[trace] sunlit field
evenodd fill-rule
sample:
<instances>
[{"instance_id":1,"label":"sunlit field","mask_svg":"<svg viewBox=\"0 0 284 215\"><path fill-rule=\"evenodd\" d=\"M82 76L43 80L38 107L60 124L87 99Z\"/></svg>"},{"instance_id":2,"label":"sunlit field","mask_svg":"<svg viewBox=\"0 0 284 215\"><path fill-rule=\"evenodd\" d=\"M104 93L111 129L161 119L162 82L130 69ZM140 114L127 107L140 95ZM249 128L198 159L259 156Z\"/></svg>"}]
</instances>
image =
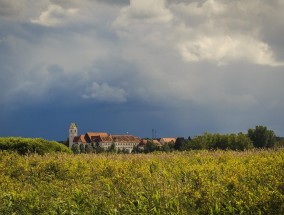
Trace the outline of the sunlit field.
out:
<instances>
[{"instance_id":1,"label":"sunlit field","mask_svg":"<svg viewBox=\"0 0 284 215\"><path fill-rule=\"evenodd\" d=\"M67 154L57 154L21 156L13 153L0 152L0 214L284 214L284 150L255 151L238 152L228 151L196 151L180 153L144 154L83 154L79 155Z\"/></svg>"}]
</instances>

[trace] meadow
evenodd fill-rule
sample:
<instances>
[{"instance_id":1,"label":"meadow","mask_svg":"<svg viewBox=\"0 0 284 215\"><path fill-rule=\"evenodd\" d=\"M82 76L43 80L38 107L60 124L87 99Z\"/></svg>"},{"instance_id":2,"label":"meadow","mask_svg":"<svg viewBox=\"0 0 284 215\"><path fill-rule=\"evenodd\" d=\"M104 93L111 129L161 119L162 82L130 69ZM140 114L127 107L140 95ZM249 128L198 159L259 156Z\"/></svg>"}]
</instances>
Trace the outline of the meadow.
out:
<instances>
[{"instance_id":1,"label":"meadow","mask_svg":"<svg viewBox=\"0 0 284 215\"><path fill-rule=\"evenodd\" d=\"M284 149L276 150L252 150L243 152L229 151L199 151L147 154L84 154L76 155L63 153L39 155L34 154L22 156L15 153L5 152L0 152L0 214L119 214L274 214L284 214Z\"/></svg>"}]
</instances>

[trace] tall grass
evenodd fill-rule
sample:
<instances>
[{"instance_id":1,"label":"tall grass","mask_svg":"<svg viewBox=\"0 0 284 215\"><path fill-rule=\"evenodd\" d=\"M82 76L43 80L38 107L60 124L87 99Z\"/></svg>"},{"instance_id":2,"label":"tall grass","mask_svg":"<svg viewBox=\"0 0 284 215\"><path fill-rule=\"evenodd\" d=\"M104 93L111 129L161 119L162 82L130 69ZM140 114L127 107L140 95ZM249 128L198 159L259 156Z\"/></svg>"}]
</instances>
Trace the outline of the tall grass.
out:
<instances>
[{"instance_id":1,"label":"tall grass","mask_svg":"<svg viewBox=\"0 0 284 215\"><path fill-rule=\"evenodd\" d=\"M209 152L205 151L198 151L179 153L144 154L134 155L100 154L101 155L89 154L78 155L62 154L36 155L22 156L12 153L0 152L0 214L284 214L284 151L280 150L270 151L248 151L244 152L222 151Z\"/></svg>"}]
</instances>

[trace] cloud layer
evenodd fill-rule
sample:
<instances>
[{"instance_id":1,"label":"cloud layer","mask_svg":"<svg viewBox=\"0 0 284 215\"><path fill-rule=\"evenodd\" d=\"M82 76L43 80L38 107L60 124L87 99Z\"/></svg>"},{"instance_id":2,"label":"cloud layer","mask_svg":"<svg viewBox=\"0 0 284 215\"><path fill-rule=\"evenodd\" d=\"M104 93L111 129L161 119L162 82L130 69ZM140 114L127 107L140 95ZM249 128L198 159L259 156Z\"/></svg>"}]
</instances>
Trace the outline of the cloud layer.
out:
<instances>
[{"instance_id":1,"label":"cloud layer","mask_svg":"<svg viewBox=\"0 0 284 215\"><path fill-rule=\"evenodd\" d=\"M153 126L158 127L163 135L178 135L197 134L207 130L215 132L239 131L258 124L268 125L282 136L284 127L282 123L284 116L281 111L284 107L283 84L284 76L283 72L284 64L283 14L284 0L277 0L270 2L263 0L242 1L214 0L195 1L175 0L149 0L93 1L47 0L35 1L31 0L9 1L2 0L0 4L0 70L1 74L0 89L2 112L8 115L11 123L14 119L11 110L21 112L22 107L34 108L54 102L65 107L75 108L77 113L81 113L83 107L102 106L109 110L108 119L124 117L129 118L129 123L140 122L137 131L144 135ZM74 117L70 114L64 120L72 122ZM115 122L114 130L122 125Z\"/></svg>"}]
</instances>

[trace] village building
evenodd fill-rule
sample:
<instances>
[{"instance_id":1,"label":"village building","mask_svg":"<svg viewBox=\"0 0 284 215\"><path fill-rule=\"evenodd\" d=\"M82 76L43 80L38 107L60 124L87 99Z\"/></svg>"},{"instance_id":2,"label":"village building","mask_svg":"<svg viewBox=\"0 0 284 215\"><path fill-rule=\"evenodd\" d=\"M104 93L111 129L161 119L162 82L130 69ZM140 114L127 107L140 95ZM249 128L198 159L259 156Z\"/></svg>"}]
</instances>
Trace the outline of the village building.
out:
<instances>
[{"instance_id":1,"label":"village building","mask_svg":"<svg viewBox=\"0 0 284 215\"><path fill-rule=\"evenodd\" d=\"M76 124L75 123L71 123L69 129L69 147L71 148L73 144L78 144L78 145L82 144L86 145L87 144L99 144L99 146L105 149L108 149L112 144L114 145L116 150L126 150L130 153L133 149L135 147L141 142L141 138L131 135L109 135L108 133L104 132L88 132L85 134L78 135L78 128Z\"/></svg>"},{"instance_id":2,"label":"village building","mask_svg":"<svg viewBox=\"0 0 284 215\"><path fill-rule=\"evenodd\" d=\"M160 142L159 140L160 144L164 145L167 144L171 143L174 144L175 144L176 140L176 138L160 138Z\"/></svg>"}]
</instances>

